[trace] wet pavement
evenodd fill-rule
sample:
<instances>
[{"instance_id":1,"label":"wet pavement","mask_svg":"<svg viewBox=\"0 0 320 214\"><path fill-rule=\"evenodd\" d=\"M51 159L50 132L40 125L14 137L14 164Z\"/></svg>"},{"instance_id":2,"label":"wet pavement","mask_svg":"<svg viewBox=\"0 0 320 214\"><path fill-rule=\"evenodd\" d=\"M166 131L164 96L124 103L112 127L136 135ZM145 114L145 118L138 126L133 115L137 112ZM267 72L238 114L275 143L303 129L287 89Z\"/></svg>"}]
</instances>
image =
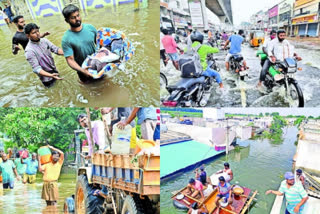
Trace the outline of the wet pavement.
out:
<instances>
[{"instance_id":1,"label":"wet pavement","mask_svg":"<svg viewBox=\"0 0 320 214\"><path fill-rule=\"evenodd\" d=\"M218 59L217 63L220 69L220 73L225 87L225 92L221 93L218 89L218 85L216 82L214 85L213 91L206 107L290 107L290 102L285 99L284 92L284 88L275 88L270 94L263 94L258 91L256 87L258 82L261 69L259 58L255 56L258 48L252 48L247 44L242 44L242 51L244 58L247 62L247 66L249 67L248 74L244 81L240 81L236 76L226 71L224 61L227 51L223 50L214 56ZM302 70L296 72L295 77L303 92L305 103L304 107L316 107L320 106L320 101L319 92L320 86L319 82L320 76L320 63L318 59L320 58L320 45L310 42L301 43L296 41L291 41L291 44L295 46L295 50L298 55L302 57L302 61L298 62L298 67L302 67ZM175 84L180 78L180 71L175 70L171 62L170 61L166 68L161 61L160 70L166 75L169 85ZM165 89L161 89L160 95L162 100L168 95L168 93ZM179 43L179 47L185 47L185 44Z\"/></svg>"}]
</instances>

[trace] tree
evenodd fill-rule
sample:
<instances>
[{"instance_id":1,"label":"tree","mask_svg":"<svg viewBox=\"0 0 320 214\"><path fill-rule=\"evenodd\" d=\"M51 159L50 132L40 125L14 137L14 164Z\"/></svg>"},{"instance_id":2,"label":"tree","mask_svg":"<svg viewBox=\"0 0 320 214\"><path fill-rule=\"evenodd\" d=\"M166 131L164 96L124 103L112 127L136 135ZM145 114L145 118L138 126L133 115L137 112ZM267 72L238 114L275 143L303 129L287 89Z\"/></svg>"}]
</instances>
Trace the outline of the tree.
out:
<instances>
[{"instance_id":1,"label":"tree","mask_svg":"<svg viewBox=\"0 0 320 214\"><path fill-rule=\"evenodd\" d=\"M69 146L74 136L74 130L79 129L80 125L76 119L78 114L85 113L85 108L0 108L0 131L8 136L12 140L7 144L12 147L28 148L31 151L36 151L41 146L49 144L65 151ZM91 119L96 120L99 116L99 111L97 110L91 109Z\"/></svg>"},{"instance_id":2,"label":"tree","mask_svg":"<svg viewBox=\"0 0 320 214\"><path fill-rule=\"evenodd\" d=\"M259 117L263 117L263 113L261 113L260 112Z\"/></svg>"}]
</instances>

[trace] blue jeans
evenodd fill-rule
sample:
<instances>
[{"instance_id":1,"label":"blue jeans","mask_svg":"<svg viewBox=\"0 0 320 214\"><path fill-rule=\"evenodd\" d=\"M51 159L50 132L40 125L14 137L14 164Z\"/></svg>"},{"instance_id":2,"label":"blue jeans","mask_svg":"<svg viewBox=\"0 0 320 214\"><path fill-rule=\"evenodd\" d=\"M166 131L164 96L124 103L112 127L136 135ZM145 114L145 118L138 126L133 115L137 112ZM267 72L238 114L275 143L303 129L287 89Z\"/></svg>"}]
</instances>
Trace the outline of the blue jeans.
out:
<instances>
[{"instance_id":1,"label":"blue jeans","mask_svg":"<svg viewBox=\"0 0 320 214\"><path fill-rule=\"evenodd\" d=\"M213 77L217 80L215 81L220 84L221 82L222 84L222 80L220 74L216 71L215 71L212 69L208 67L207 68L203 73L202 75L204 76Z\"/></svg>"},{"instance_id":2,"label":"blue jeans","mask_svg":"<svg viewBox=\"0 0 320 214\"><path fill-rule=\"evenodd\" d=\"M158 126L157 124L154 132L153 139L154 141L159 140L160 140L160 126L158 123Z\"/></svg>"},{"instance_id":3,"label":"blue jeans","mask_svg":"<svg viewBox=\"0 0 320 214\"><path fill-rule=\"evenodd\" d=\"M14 187L14 181L13 180L8 183L3 183L3 189L8 189L10 186L10 189L13 189Z\"/></svg>"},{"instance_id":4,"label":"blue jeans","mask_svg":"<svg viewBox=\"0 0 320 214\"><path fill-rule=\"evenodd\" d=\"M178 53L168 53L169 56L172 61L178 61L179 57Z\"/></svg>"}]
</instances>

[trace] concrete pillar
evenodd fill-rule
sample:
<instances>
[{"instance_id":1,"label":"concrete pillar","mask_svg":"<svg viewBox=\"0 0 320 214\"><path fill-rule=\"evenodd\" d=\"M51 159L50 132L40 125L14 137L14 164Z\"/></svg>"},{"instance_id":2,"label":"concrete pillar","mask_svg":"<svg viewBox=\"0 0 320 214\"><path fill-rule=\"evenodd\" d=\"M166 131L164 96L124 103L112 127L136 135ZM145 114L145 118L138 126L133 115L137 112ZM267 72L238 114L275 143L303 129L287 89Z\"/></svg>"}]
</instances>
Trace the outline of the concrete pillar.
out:
<instances>
[{"instance_id":1,"label":"concrete pillar","mask_svg":"<svg viewBox=\"0 0 320 214\"><path fill-rule=\"evenodd\" d=\"M305 31L305 37L307 35L309 23L308 25L307 23Z\"/></svg>"},{"instance_id":2,"label":"concrete pillar","mask_svg":"<svg viewBox=\"0 0 320 214\"><path fill-rule=\"evenodd\" d=\"M320 21L317 26L316 36L319 36L319 33Z\"/></svg>"},{"instance_id":3,"label":"concrete pillar","mask_svg":"<svg viewBox=\"0 0 320 214\"><path fill-rule=\"evenodd\" d=\"M201 0L201 4L203 19L204 29L209 29L207 16L206 9L205 0Z\"/></svg>"}]
</instances>

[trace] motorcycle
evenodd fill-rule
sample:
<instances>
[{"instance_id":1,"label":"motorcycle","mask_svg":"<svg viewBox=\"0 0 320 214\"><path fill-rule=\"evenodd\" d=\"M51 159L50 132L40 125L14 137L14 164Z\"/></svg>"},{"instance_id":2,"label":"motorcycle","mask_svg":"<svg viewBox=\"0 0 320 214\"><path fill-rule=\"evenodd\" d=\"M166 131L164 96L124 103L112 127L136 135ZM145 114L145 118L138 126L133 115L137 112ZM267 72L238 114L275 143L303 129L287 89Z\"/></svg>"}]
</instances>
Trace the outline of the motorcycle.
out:
<instances>
[{"instance_id":1,"label":"motorcycle","mask_svg":"<svg viewBox=\"0 0 320 214\"><path fill-rule=\"evenodd\" d=\"M239 75L240 80L244 81L246 75L247 76L248 74L247 70L248 68L243 65L243 57L240 55L235 54L230 57L229 64L232 71L238 75Z\"/></svg>"},{"instance_id":2,"label":"motorcycle","mask_svg":"<svg viewBox=\"0 0 320 214\"><path fill-rule=\"evenodd\" d=\"M163 89L161 88L166 88L168 84L168 81L164 73L160 72L160 88Z\"/></svg>"},{"instance_id":3,"label":"motorcycle","mask_svg":"<svg viewBox=\"0 0 320 214\"><path fill-rule=\"evenodd\" d=\"M211 94L213 86L214 78L212 77L200 76L196 78L183 78L174 85L166 87L169 94L168 98L162 102L163 105L169 107L178 107L176 106L185 107L199 106L203 107L206 106ZM219 70L216 63L216 59L212 55L208 55L207 62L209 67L215 70Z\"/></svg>"},{"instance_id":4,"label":"motorcycle","mask_svg":"<svg viewBox=\"0 0 320 214\"><path fill-rule=\"evenodd\" d=\"M299 70L303 70L297 67L297 59L293 58L287 58L283 61L278 60L274 63L270 67L266 75L265 84L269 93L271 92L274 87L279 86L284 86L285 90L285 95L291 102L292 107L304 107L304 98L303 93L298 83L295 78L295 73ZM263 53L256 53L262 59L268 57Z\"/></svg>"}]
</instances>

